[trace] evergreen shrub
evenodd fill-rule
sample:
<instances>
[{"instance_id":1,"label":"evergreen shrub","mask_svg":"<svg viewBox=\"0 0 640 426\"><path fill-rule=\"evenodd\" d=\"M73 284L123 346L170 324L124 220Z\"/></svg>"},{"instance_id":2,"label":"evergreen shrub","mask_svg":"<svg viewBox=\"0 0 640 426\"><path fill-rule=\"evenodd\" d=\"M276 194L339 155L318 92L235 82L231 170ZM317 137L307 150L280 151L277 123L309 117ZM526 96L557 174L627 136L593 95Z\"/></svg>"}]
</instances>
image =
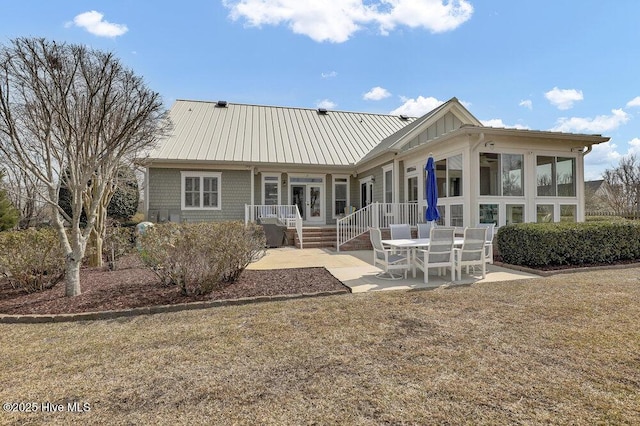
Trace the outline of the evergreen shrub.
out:
<instances>
[{"instance_id":1,"label":"evergreen shrub","mask_svg":"<svg viewBox=\"0 0 640 426\"><path fill-rule=\"evenodd\" d=\"M505 263L533 267L566 265L607 264L619 261L640 259L640 222L625 221L597 221L581 223L534 223L507 225L500 228L496 236L498 249Z\"/></svg>"}]
</instances>

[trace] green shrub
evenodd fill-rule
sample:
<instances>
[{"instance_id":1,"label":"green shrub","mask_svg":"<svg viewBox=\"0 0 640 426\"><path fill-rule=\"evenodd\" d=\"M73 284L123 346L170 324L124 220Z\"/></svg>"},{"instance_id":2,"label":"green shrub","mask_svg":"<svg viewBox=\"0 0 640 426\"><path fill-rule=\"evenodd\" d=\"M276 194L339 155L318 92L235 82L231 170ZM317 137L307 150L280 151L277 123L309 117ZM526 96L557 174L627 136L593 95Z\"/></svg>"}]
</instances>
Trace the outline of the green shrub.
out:
<instances>
[{"instance_id":1,"label":"green shrub","mask_svg":"<svg viewBox=\"0 0 640 426\"><path fill-rule=\"evenodd\" d=\"M207 294L219 285L234 282L249 263L255 260L263 254L266 243L263 228L252 224L247 226L240 222L208 223L187 223L179 224L173 223L157 224L147 229L139 239L139 248L143 260L161 279L167 285L178 285L184 294Z\"/></svg>"},{"instance_id":2,"label":"green shrub","mask_svg":"<svg viewBox=\"0 0 640 426\"><path fill-rule=\"evenodd\" d=\"M31 229L26 230L0 233L0 273L7 277L14 288L21 288L28 292L40 291L50 288L64 278L65 261L58 237L52 229Z\"/></svg>"},{"instance_id":3,"label":"green shrub","mask_svg":"<svg viewBox=\"0 0 640 426\"><path fill-rule=\"evenodd\" d=\"M629 221L596 221L581 223L518 224L500 227L496 238L498 249L504 261L510 264L536 267L550 265L574 265L612 263L621 260L629 260L640 259L640 223Z\"/></svg>"}]
</instances>

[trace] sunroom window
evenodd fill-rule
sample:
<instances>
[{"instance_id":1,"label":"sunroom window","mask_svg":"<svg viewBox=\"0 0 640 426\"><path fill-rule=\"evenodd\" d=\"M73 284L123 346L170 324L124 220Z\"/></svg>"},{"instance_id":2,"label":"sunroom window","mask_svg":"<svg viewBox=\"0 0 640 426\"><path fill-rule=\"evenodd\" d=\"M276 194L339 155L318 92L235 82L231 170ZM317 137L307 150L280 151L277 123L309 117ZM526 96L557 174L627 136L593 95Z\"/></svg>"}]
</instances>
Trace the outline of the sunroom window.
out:
<instances>
[{"instance_id":1,"label":"sunroom window","mask_svg":"<svg viewBox=\"0 0 640 426\"><path fill-rule=\"evenodd\" d=\"M538 156L536 159L536 169L537 191L537 196L549 196L574 197L576 193L575 175L576 163L575 158L544 156Z\"/></svg>"},{"instance_id":2,"label":"sunroom window","mask_svg":"<svg viewBox=\"0 0 640 426\"><path fill-rule=\"evenodd\" d=\"M479 153L480 167L480 195L497 196L523 196L523 154L516 154Z\"/></svg>"}]
</instances>

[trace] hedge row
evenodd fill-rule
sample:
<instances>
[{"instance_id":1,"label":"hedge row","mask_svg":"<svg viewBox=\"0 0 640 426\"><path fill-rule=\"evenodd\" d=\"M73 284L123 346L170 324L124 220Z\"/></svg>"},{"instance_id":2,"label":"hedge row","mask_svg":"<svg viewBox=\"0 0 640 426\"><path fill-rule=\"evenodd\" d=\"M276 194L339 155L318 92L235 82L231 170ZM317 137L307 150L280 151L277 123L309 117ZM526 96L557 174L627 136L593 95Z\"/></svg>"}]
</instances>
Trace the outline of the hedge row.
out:
<instances>
[{"instance_id":1,"label":"hedge row","mask_svg":"<svg viewBox=\"0 0 640 426\"><path fill-rule=\"evenodd\" d=\"M532 223L509 225L500 228L496 236L498 249L503 261L509 264L533 267L549 265L575 265L612 263L617 261L640 259L640 223L631 221L617 221L611 222L563 223L536 224Z\"/></svg>"}]
</instances>

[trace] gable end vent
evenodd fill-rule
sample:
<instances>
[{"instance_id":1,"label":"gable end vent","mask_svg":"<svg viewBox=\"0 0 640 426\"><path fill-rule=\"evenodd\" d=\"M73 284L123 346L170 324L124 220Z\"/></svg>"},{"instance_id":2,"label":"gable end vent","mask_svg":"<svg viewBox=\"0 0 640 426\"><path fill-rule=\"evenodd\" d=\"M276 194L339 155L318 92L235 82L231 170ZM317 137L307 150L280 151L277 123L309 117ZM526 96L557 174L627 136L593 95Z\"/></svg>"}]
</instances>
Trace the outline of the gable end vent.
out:
<instances>
[{"instance_id":1,"label":"gable end vent","mask_svg":"<svg viewBox=\"0 0 640 426\"><path fill-rule=\"evenodd\" d=\"M328 114L328 110L325 108L318 108L317 111L319 115L326 115Z\"/></svg>"},{"instance_id":2,"label":"gable end vent","mask_svg":"<svg viewBox=\"0 0 640 426\"><path fill-rule=\"evenodd\" d=\"M222 100L218 100L220 101L217 101L216 106L219 107L223 108L227 107L227 101Z\"/></svg>"}]
</instances>

